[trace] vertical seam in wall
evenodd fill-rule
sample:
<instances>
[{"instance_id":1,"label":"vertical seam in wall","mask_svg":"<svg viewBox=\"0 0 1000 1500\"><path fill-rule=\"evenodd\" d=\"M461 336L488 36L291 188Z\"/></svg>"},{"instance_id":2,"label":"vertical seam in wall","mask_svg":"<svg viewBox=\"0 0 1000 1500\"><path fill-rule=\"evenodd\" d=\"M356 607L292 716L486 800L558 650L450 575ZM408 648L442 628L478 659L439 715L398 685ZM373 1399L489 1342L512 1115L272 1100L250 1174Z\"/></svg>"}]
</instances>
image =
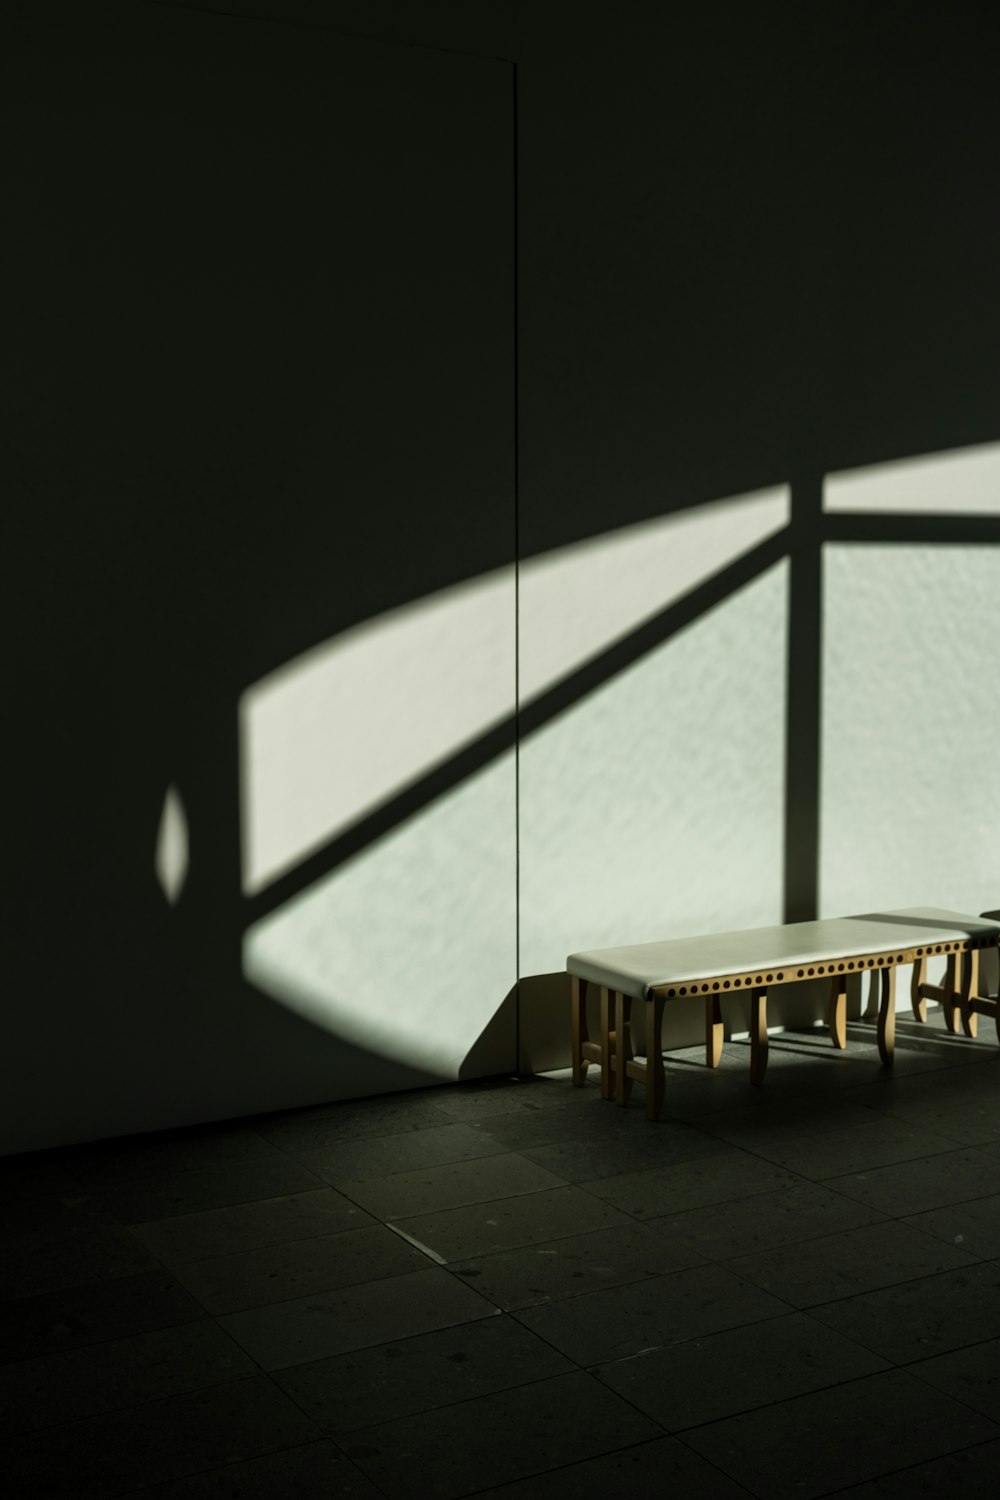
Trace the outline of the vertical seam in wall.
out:
<instances>
[{"instance_id":1,"label":"vertical seam in wall","mask_svg":"<svg viewBox=\"0 0 1000 1500\"><path fill-rule=\"evenodd\" d=\"M515 1023L514 1074L520 1073L520 934L521 920L520 887L520 623L519 446L519 313L518 290L519 253L518 194L518 66L515 61L512 65L512 198L513 340L513 450L514 568L514 692L514 758L515 882L515 974L514 997Z\"/></svg>"}]
</instances>

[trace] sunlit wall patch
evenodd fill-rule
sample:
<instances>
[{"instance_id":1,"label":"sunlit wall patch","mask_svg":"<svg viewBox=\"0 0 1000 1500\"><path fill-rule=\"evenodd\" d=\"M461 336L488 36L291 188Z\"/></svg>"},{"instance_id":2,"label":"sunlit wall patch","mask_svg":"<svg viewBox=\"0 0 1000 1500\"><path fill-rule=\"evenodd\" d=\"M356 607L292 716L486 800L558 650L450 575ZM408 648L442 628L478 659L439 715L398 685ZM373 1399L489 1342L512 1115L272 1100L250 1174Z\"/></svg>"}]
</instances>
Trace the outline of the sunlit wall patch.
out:
<instances>
[{"instance_id":1,"label":"sunlit wall patch","mask_svg":"<svg viewBox=\"0 0 1000 1500\"><path fill-rule=\"evenodd\" d=\"M782 559L523 740L520 752L520 967L523 975L561 971L567 952L648 941L651 937L766 925L782 920L788 563Z\"/></svg>"},{"instance_id":2,"label":"sunlit wall patch","mask_svg":"<svg viewBox=\"0 0 1000 1500\"><path fill-rule=\"evenodd\" d=\"M507 567L415 601L348 630L294 660L247 689L240 702L241 784L243 808L243 888L251 895L466 744L513 715L515 687L515 588L513 567Z\"/></svg>"},{"instance_id":3,"label":"sunlit wall patch","mask_svg":"<svg viewBox=\"0 0 1000 1500\"><path fill-rule=\"evenodd\" d=\"M952 516L1000 514L1000 443L989 443L929 454L827 475L824 484L824 509L830 512L879 513L933 513Z\"/></svg>"},{"instance_id":4,"label":"sunlit wall patch","mask_svg":"<svg viewBox=\"0 0 1000 1500\"><path fill-rule=\"evenodd\" d=\"M777 486L676 511L527 559L519 566L519 693L523 704L626 635L789 524L790 494L788 486Z\"/></svg>"},{"instance_id":5,"label":"sunlit wall patch","mask_svg":"<svg viewBox=\"0 0 1000 1500\"><path fill-rule=\"evenodd\" d=\"M187 877L189 862L189 837L186 813L179 791L171 784L166 792L159 822L154 855L154 869L161 888L169 904L174 905L180 899Z\"/></svg>"},{"instance_id":6,"label":"sunlit wall patch","mask_svg":"<svg viewBox=\"0 0 1000 1500\"><path fill-rule=\"evenodd\" d=\"M996 646L1000 636L1000 547L952 545L827 544L823 553L823 674L821 764L820 915L923 905L973 913L999 905L996 849L1000 843L1000 806L996 798L998 718L991 686L996 676Z\"/></svg>"},{"instance_id":7,"label":"sunlit wall patch","mask_svg":"<svg viewBox=\"0 0 1000 1500\"><path fill-rule=\"evenodd\" d=\"M472 776L250 928L244 939L244 972L250 982L320 1028L358 1046L447 1080L457 1078L463 1061L493 1019L516 978L514 755L512 750ZM515 1066L512 1027L508 1047L499 1044L494 1072Z\"/></svg>"}]
</instances>

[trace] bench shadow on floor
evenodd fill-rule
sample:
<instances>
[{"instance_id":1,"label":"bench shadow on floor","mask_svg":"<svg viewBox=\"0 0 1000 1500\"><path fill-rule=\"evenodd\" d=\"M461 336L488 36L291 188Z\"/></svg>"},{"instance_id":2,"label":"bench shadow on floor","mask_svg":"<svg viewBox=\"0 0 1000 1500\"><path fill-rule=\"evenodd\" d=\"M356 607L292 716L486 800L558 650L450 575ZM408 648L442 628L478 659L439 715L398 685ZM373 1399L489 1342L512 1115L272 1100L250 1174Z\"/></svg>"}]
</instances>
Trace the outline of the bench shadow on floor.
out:
<instances>
[{"instance_id":1,"label":"bench shadow on floor","mask_svg":"<svg viewBox=\"0 0 1000 1500\"><path fill-rule=\"evenodd\" d=\"M1000 1073L992 1025L977 1042L946 1034L933 1014L927 1027L899 1018L895 1069L880 1069L872 1023L851 1024L847 1052L834 1052L823 1031L773 1035L765 1087L750 1088L748 1043L730 1042L715 1073L697 1049L668 1055L665 1119L646 1123L640 1086L625 1110L601 1100L594 1075L577 1091L564 1075L450 1086L0 1161L0 1494L92 1499L138 1494L158 1500L229 1496L545 1500L624 1494L634 1484L701 1497L902 1497L991 1492L1000 1455Z\"/></svg>"}]
</instances>

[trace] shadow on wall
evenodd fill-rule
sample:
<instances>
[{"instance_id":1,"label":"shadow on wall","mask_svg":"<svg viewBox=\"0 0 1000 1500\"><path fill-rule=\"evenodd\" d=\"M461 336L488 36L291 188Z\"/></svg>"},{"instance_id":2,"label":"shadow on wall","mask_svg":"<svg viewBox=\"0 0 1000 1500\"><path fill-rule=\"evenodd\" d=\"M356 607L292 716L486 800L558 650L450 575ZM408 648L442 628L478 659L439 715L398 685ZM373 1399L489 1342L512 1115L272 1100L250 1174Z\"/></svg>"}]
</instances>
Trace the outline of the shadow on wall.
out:
<instances>
[{"instance_id":1,"label":"shadow on wall","mask_svg":"<svg viewBox=\"0 0 1000 1500\"><path fill-rule=\"evenodd\" d=\"M248 979L318 1025L453 1078L469 1070L469 1048L492 1028L510 964L510 925L517 920L524 1040L518 1065L559 1066L565 1050L563 958L575 949L777 922L788 896L782 885L788 643L817 617L787 621L789 492L776 490L704 505L532 558L519 568L519 721L502 720L513 630L513 580L507 571L459 586L337 638L249 690L242 703L246 888L263 911L247 934L243 966ZM810 771L822 791L824 915L886 902L980 909L997 831L987 792L993 738L978 698L1000 622L994 551L982 546L904 547L905 569L893 548L825 542L822 521L814 542L826 561L822 635L811 647L822 663L824 772ZM906 537L907 498L943 523L1000 509L1000 448L996 445L829 478L826 509L895 514ZM903 732L906 707L944 667L966 708L961 744L969 775L953 775L957 748L945 734L934 755ZM950 860L922 861L925 822L885 815L915 776L930 799L924 820L942 816L970 829ZM518 735L520 901L514 913L511 738ZM816 1006L814 994L786 1005L786 1021L808 1019ZM303 852L308 881L286 867ZM878 651L894 656L891 668L876 670ZM977 626L963 627L962 594ZM829 568L847 553L831 587Z\"/></svg>"}]
</instances>

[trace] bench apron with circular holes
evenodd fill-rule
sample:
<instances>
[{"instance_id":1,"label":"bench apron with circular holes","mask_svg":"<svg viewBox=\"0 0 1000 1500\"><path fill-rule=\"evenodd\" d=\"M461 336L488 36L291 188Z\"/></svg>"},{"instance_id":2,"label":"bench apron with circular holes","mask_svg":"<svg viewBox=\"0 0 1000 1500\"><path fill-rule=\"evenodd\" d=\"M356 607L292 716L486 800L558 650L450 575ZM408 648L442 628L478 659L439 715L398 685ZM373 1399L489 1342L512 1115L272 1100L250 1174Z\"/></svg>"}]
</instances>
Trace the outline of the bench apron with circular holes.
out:
<instances>
[{"instance_id":1,"label":"bench apron with circular holes","mask_svg":"<svg viewBox=\"0 0 1000 1500\"><path fill-rule=\"evenodd\" d=\"M751 1083L762 1084L767 1062L766 1002L770 987L823 977L830 981L828 1024L834 1047L846 1047L846 982L849 975L869 970L879 974L878 1049L884 1065L892 1063L895 1031L895 968L912 962L911 1001L915 1017L924 1021L928 997L941 1001L949 1031L975 1036L978 1014L993 1016L1000 1033L999 1000L979 994L979 953L1000 946L1000 921L931 908L914 908L578 953L567 958L572 994L572 1080L581 1087L589 1064L601 1066L601 1096L625 1105L635 1080L645 1084L647 1119L660 1119L664 1100L664 1070L660 1042L665 1004L699 997L706 1006L706 1065L718 1067L723 1044L722 999L729 993L751 994ZM631 1038L632 1005L635 1001L645 1002L645 1061L635 1057ZM587 990L592 984L600 989L600 1041L592 1041L587 1030ZM943 985L926 982L926 961L938 954L947 958Z\"/></svg>"}]
</instances>

